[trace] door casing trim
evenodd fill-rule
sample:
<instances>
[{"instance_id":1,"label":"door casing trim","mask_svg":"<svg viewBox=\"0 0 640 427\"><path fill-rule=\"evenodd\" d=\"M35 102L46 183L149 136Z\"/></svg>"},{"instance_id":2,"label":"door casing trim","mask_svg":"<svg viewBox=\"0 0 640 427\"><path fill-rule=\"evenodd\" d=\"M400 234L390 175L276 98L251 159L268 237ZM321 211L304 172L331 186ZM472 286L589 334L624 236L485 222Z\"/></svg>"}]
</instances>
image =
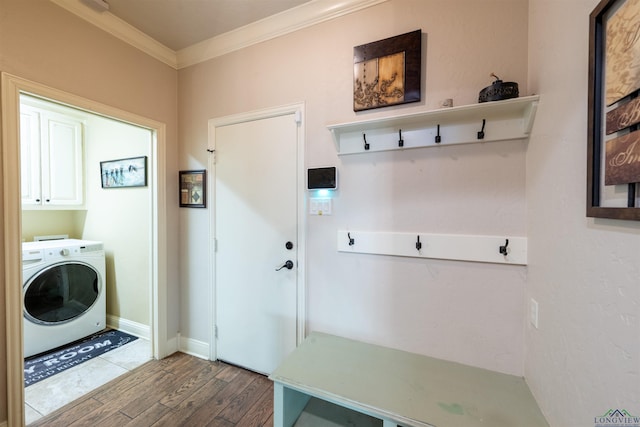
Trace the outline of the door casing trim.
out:
<instances>
[{"instance_id":1,"label":"door casing trim","mask_svg":"<svg viewBox=\"0 0 640 427\"><path fill-rule=\"evenodd\" d=\"M151 280L151 333L153 356L159 359L168 355L170 351L167 333L167 266L166 161L166 124L31 81L6 73L1 74L2 122L2 140L0 145L2 156L1 184L3 191L3 209L2 220L3 246L0 250L4 264L4 284L22 283L20 170L19 139L19 96L22 92L57 101L89 112L150 129L152 134L151 154L155 160L150 163L150 179L153 183L151 208L152 212L151 231L152 240L150 276ZM7 405L8 426L23 426L25 422L24 413L24 395L22 331L22 286L5 286L6 333Z\"/></svg>"},{"instance_id":2,"label":"door casing trim","mask_svg":"<svg viewBox=\"0 0 640 427\"><path fill-rule=\"evenodd\" d=\"M209 200L216 202L215 195L215 140L216 128L231 125L293 114L297 123L297 183L297 226L298 252L296 309L296 345L300 344L306 336L306 215L307 195L305 189L305 176L304 172L305 158L305 102L296 103L246 112L212 119L208 120L208 145L207 149L210 153L208 167L211 172L208 177ZM215 209L212 208L209 220L210 233L212 237L209 242L209 259L211 259L209 275L209 313L208 320L210 341L209 352L209 360L217 360L216 335L215 327L216 319L215 288Z\"/></svg>"}]
</instances>

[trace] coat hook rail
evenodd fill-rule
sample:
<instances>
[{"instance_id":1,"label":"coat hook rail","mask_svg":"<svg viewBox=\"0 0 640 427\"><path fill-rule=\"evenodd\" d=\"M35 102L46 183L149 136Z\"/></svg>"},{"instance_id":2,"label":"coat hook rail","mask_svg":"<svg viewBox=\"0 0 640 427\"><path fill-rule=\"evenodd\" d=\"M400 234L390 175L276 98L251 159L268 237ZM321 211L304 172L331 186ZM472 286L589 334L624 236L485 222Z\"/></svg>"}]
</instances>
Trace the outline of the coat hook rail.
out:
<instances>
[{"instance_id":1,"label":"coat hook rail","mask_svg":"<svg viewBox=\"0 0 640 427\"><path fill-rule=\"evenodd\" d=\"M481 130L477 133L477 139L484 139L485 135L484 131L486 122L486 119L483 119L482 122L482 126Z\"/></svg>"},{"instance_id":2,"label":"coat hook rail","mask_svg":"<svg viewBox=\"0 0 640 427\"><path fill-rule=\"evenodd\" d=\"M527 265L527 238L522 236L494 235L463 235L430 233L419 230L408 232L370 231L355 229L337 230L337 248L339 252L396 256L420 258L482 262L517 265ZM357 233L357 246L355 243Z\"/></svg>"},{"instance_id":3,"label":"coat hook rail","mask_svg":"<svg viewBox=\"0 0 640 427\"><path fill-rule=\"evenodd\" d=\"M402 131L403 130L399 129L399 136L398 145L399 147L403 147L404 145L404 141L402 137Z\"/></svg>"}]
</instances>

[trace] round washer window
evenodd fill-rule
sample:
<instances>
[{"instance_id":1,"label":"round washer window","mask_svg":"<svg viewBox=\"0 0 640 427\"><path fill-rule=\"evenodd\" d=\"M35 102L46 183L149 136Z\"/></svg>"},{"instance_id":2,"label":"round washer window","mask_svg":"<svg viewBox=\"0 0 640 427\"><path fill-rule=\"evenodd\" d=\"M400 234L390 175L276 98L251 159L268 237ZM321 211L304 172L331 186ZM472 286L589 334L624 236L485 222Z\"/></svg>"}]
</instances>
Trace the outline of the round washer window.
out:
<instances>
[{"instance_id":1,"label":"round washer window","mask_svg":"<svg viewBox=\"0 0 640 427\"><path fill-rule=\"evenodd\" d=\"M99 278L95 269L85 263L63 263L51 266L35 275L25 286L24 299L25 316L34 323L49 324L64 323L80 316L90 308L98 298L99 292Z\"/></svg>"}]
</instances>

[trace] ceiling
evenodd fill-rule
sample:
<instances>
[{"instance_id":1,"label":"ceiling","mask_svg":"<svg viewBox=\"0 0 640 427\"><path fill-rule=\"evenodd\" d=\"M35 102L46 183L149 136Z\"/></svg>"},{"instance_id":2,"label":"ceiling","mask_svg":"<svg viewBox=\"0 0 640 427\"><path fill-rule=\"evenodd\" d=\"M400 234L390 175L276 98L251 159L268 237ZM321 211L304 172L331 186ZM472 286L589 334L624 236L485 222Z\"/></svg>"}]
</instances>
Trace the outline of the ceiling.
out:
<instances>
[{"instance_id":1,"label":"ceiling","mask_svg":"<svg viewBox=\"0 0 640 427\"><path fill-rule=\"evenodd\" d=\"M389 0L48 0L154 58L178 70L324 22L334 19L383 3Z\"/></svg>"},{"instance_id":2,"label":"ceiling","mask_svg":"<svg viewBox=\"0 0 640 427\"><path fill-rule=\"evenodd\" d=\"M172 50L176 51L265 18L306 3L311 0L82 0L86 3L102 4L106 3L109 7L108 12L112 14L151 37Z\"/></svg>"}]
</instances>

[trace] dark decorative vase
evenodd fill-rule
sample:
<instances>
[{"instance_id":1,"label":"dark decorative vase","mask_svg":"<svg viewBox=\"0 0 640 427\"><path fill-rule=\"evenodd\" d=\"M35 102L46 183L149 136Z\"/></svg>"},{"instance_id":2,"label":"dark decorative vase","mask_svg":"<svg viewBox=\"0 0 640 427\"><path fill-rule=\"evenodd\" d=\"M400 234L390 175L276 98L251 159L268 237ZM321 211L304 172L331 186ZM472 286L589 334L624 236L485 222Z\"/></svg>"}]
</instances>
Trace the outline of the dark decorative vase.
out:
<instances>
[{"instance_id":1,"label":"dark decorative vase","mask_svg":"<svg viewBox=\"0 0 640 427\"><path fill-rule=\"evenodd\" d=\"M491 85L481 90L479 94L479 103L502 100L513 98L517 98L519 95L518 84L514 82L504 82L497 77L494 73L490 75L496 79Z\"/></svg>"}]
</instances>

